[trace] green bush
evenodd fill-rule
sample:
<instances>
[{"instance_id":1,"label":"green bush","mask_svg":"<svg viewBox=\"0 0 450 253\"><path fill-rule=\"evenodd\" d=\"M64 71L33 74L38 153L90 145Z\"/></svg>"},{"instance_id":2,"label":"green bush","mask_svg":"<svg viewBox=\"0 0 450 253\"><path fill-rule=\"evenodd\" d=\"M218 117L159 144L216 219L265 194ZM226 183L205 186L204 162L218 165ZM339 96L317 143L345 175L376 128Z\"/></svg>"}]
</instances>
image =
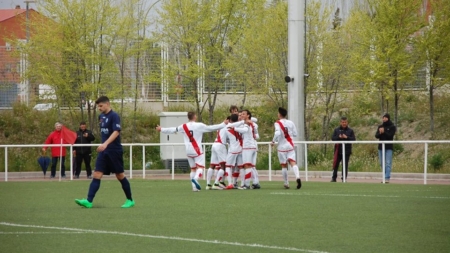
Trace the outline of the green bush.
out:
<instances>
[{"instance_id":1,"label":"green bush","mask_svg":"<svg viewBox=\"0 0 450 253\"><path fill-rule=\"evenodd\" d=\"M429 163L434 170L438 170L442 168L445 161L445 159L441 153L438 153L434 155L429 159Z\"/></svg>"}]
</instances>

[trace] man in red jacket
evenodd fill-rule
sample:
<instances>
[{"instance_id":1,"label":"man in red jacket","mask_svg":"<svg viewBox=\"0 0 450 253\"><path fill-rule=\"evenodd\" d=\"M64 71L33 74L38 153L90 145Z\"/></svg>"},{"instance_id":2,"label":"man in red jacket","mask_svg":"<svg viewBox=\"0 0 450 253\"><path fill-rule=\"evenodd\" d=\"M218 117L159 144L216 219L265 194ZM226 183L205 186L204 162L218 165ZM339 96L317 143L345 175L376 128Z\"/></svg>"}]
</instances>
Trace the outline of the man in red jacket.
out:
<instances>
[{"instance_id":1,"label":"man in red jacket","mask_svg":"<svg viewBox=\"0 0 450 253\"><path fill-rule=\"evenodd\" d=\"M49 178L55 178L56 172L56 167L58 160L61 160L61 177L65 179L65 165L66 147L57 146L55 147L51 147L52 158L51 171L51 177ZM62 132L63 125L61 123L57 122L55 124L55 131L52 132L47 138L45 142L45 144L69 144L68 142L64 140ZM45 155L47 148L47 147L43 147L42 150Z\"/></svg>"}]
</instances>

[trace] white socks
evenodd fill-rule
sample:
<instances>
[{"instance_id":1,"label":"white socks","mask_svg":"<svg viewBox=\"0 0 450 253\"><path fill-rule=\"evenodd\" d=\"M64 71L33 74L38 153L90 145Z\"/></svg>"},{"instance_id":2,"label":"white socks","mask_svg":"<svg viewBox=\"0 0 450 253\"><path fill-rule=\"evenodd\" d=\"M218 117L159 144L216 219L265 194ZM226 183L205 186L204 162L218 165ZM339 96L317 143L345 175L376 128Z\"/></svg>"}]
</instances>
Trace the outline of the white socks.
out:
<instances>
[{"instance_id":1,"label":"white socks","mask_svg":"<svg viewBox=\"0 0 450 253\"><path fill-rule=\"evenodd\" d=\"M251 175L252 173L252 178L253 184L259 184L259 176L257 171L255 167L253 167L252 170Z\"/></svg>"},{"instance_id":2,"label":"white socks","mask_svg":"<svg viewBox=\"0 0 450 253\"><path fill-rule=\"evenodd\" d=\"M207 173L207 179L206 177L207 181L207 185L210 185L210 182L213 175L213 170L212 168L208 168Z\"/></svg>"},{"instance_id":3,"label":"white socks","mask_svg":"<svg viewBox=\"0 0 450 253\"><path fill-rule=\"evenodd\" d=\"M287 168L282 168L282 175L284 180L284 184L287 185L289 184L288 179L288 172Z\"/></svg>"},{"instance_id":4,"label":"white socks","mask_svg":"<svg viewBox=\"0 0 450 253\"><path fill-rule=\"evenodd\" d=\"M218 170L215 180L214 184L217 185L215 184L219 184L219 183L222 179L224 174L224 170L223 169L219 169L221 170Z\"/></svg>"},{"instance_id":5,"label":"white socks","mask_svg":"<svg viewBox=\"0 0 450 253\"><path fill-rule=\"evenodd\" d=\"M227 179L227 181L228 185L233 184L232 177L232 169L231 167L227 167L226 170L226 174L225 172Z\"/></svg>"},{"instance_id":6,"label":"white socks","mask_svg":"<svg viewBox=\"0 0 450 253\"><path fill-rule=\"evenodd\" d=\"M298 179L300 178L299 172L299 169L297 165L293 165L295 166L292 166L293 171L297 180Z\"/></svg>"}]
</instances>

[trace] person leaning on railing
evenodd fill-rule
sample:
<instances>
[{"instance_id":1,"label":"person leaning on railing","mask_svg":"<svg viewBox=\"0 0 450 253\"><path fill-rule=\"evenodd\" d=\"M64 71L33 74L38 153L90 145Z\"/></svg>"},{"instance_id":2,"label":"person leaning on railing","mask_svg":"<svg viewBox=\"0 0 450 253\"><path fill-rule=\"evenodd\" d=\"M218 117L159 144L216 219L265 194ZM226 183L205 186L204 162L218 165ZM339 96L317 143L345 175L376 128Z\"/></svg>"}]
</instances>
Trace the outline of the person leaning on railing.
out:
<instances>
[{"instance_id":1,"label":"person leaning on railing","mask_svg":"<svg viewBox=\"0 0 450 253\"><path fill-rule=\"evenodd\" d=\"M396 127L390 119L390 114L386 113L382 116L383 124L379 125L375 134L375 137L381 141L393 141L396 131ZM385 182L389 184L391 170L392 168L393 145L393 144L388 142L385 146L384 159L385 157ZM381 167L382 169L382 161L383 155L382 148L382 144L379 144L378 147L379 158Z\"/></svg>"},{"instance_id":2,"label":"person leaning on railing","mask_svg":"<svg viewBox=\"0 0 450 253\"><path fill-rule=\"evenodd\" d=\"M343 181L343 175L345 170L345 179L347 179L348 173L348 165L351 153L352 153L352 144L348 143L345 144L345 161L342 161L343 156L342 143L336 143L334 148L333 167L333 173L332 177L331 182L336 182L338 168L341 161L343 165L342 174L341 180ZM340 126L335 129L332 136L332 141L352 141L356 140L354 132L348 125L348 119L345 117L341 117Z\"/></svg>"}]
</instances>

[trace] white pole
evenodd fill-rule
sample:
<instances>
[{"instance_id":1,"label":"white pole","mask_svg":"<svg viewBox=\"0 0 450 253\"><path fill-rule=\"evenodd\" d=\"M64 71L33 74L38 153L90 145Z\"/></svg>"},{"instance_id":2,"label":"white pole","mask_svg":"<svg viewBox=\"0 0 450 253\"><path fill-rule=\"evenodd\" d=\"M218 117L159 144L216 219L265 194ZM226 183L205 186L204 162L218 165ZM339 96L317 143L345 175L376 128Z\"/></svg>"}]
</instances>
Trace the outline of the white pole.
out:
<instances>
[{"instance_id":1,"label":"white pole","mask_svg":"<svg viewBox=\"0 0 450 253\"><path fill-rule=\"evenodd\" d=\"M5 147L5 182L8 181L8 147Z\"/></svg>"},{"instance_id":2,"label":"white pole","mask_svg":"<svg viewBox=\"0 0 450 253\"><path fill-rule=\"evenodd\" d=\"M59 166L60 170L59 173L59 181L61 181L61 177L62 163L62 149L63 139L61 138L60 153L59 162Z\"/></svg>"},{"instance_id":3,"label":"white pole","mask_svg":"<svg viewBox=\"0 0 450 253\"><path fill-rule=\"evenodd\" d=\"M271 167L272 159L272 145L270 144L268 144L269 148L268 147L269 157L268 159L269 163L269 181L272 181L272 176L271 178L272 172L272 165Z\"/></svg>"},{"instance_id":4,"label":"white pole","mask_svg":"<svg viewBox=\"0 0 450 253\"><path fill-rule=\"evenodd\" d=\"M172 173L171 171L172 176L172 180L174 180L175 165L174 160L174 146L172 146Z\"/></svg>"},{"instance_id":5,"label":"white pole","mask_svg":"<svg viewBox=\"0 0 450 253\"><path fill-rule=\"evenodd\" d=\"M130 145L130 160L129 158L130 162L130 166L129 164L130 168L130 179L132 179L132 145Z\"/></svg>"},{"instance_id":6,"label":"white pole","mask_svg":"<svg viewBox=\"0 0 450 253\"><path fill-rule=\"evenodd\" d=\"M305 127L304 120L305 110L304 79L305 75L304 71L305 61L305 6L306 0L288 0L288 72L286 74L294 78L294 79L287 83L288 93L288 116L290 120L294 122L298 130L298 136L294 138L294 140L305 141ZM302 151L303 145L297 147L299 152L297 155L297 164L300 166L304 166L304 152Z\"/></svg>"},{"instance_id":7,"label":"white pole","mask_svg":"<svg viewBox=\"0 0 450 253\"><path fill-rule=\"evenodd\" d=\"M383 141L382 146L382 174L383 172L382 179L382 183L385 184L385 144Z\"/></svg>"},{"instance_id":8,"label":"white pole","mask_svg":"<svg viewBox=\"0 0 450 253\"><path fill-rule=\"evenodd\" d=\"M70 180L73 180L73 146L70 146ZM80 170L81 172L81 167Z\"/></svg>"},{"instance_id":9,"label":"white pole","mask_svg":"<svg viewBox=\"0 0 450 253\"><path fill-rule=\"evenodd\" d=\"M342 168L343 168L342 170L343 182L346 183L346 176L347 176L346 174L345 161L346 163L345 158L345 143L342 143Z\"/></svg>"},{"instance_id":10,"label":"white pole","mask_svg":"<svg viewBox=\"0 0 450 253\"><path fill-rule=\"evenodd\" d=\"M304 149L305 153L305 180L308 181L308 167L307 154L308 154L307 147L307 143L303 144L305 145L305 151Z\"/></svg>"},{"instance_id":11,"label":"white pole","mask_svg":"<svg viewBox=\"0 0 450 253\"><path fill-rule=\"evenodd\" d=\"M204 169L205 171L201 174L203 174L203 180L206 180L206 166ZM206 159L206 152L205 145L203 145L203 149L205 157ZM215 168L214 169L215 171Z\"/></svg>"},{"instance_id":12,"label":"white pole","mask_svg":"<svg viewBox=\"0 0 450 253\"><path fill-rule=\"evenodd\" d=\"M142 148L143 147L142 151L143 153L143 162L142 160L143 166L143 179L145 179L145 147L143 144Z\"/></svg>"},{"instance_id":13,"label":"white pole","mask_svg":"<svg viewBox=\"0 0 450 253\"><path fill-rule=\"evenodd\" d=\"M426 186L427 182L427 162L428 164L427 160L428 148L428 143L425 143L424 161L424 183Z\"/></svg>"}]
</instances>

